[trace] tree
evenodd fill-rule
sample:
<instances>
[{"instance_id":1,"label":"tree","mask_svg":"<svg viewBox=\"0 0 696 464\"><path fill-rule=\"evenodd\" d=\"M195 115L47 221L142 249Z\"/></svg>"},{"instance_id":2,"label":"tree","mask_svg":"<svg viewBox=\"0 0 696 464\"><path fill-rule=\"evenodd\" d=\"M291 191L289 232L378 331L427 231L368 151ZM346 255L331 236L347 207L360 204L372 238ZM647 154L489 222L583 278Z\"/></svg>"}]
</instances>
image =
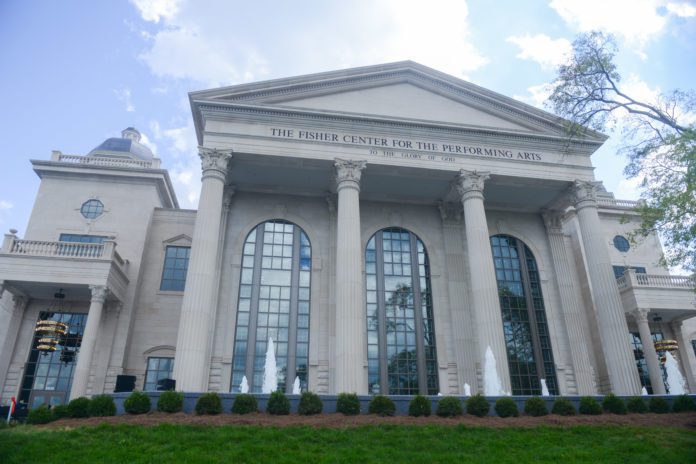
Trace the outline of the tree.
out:
<instances>
[{"instance_id":1,"label":"tree","mask_svg":"<svg viewBox=\"0 0 696 464\"><path fill-rule=\"evenodd\" d=\"M679 266L692 271L696 271L696 123L696 94L692 91L675 90L668 94L660 95L656 101L641 101L628 94L622 84L614 59L617 49L614 39L600 32L591 32L578 37L573 44L573 52L567 63L560 66L548 103L556 114L566 119L569 136L573 138L590 130L607 130L620 120L623 126L623 138L621 150L629 160L624 172L628 177L640 179L642 203L637 209L641 220L633 238L645 237L656 230L662 236L667 252L663 264Z\"/></svg>"}]
</instances>

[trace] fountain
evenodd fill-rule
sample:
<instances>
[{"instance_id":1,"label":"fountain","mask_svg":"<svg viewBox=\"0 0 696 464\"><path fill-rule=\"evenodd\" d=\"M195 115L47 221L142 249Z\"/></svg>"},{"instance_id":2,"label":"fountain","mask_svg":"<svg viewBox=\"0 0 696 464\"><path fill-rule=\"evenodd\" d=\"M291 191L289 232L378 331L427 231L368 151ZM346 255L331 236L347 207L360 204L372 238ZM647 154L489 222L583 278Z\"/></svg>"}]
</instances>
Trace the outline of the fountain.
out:
<instances>
[{"instance_id":1,"label":"fountain","mask_svg":"<svg viewBox=\"0 0 696 464\"><path fill-rule=\"evenodd\" d=\"M485 353L484 376L484 392L485 396L503 396L505 395L500 378L497 371L496 361L490 346L488 346Z\"/></svg>"},{"instance_id":2,"label":"fountain","mask_svg":"<svg viewBox=\"0 0 696 464\"><path fill-rule=\"evenodd\" d=\"M551 396L547 386L546 381L545 379L540 379L541 387L541 395L545 397L550 396Z\"/></svg>"},{"instance_id":3,"label":"fountain","mask_svg":"<svg viewBox=\"0 0 696 464\"><path fill-rule=\"evenodd\" d=\"M678 364L676 360L669 351L665 351L665 368L667 376L667 382L670 395L681 395L686 393L685 380L679 369Z\"/></svg>"},{"instance_id":4,"label":"fountain","mask_svg":"<svg viewBox=\"0 0 696 464\"><path fill-rule=\"evenodd\" d=\"M249 390L249 387L248 382L246 376L243 376L243 378L240 384L240 392L243 394L247 394Z\"/></svg>"},{"instance_id":5,"label":"fountain","mask_svg":"<svg viewBox=\"0 0 696 464\"><path fill-rule=\"evenodd\" d=\"M649 394L645 386L643 386L641 390L641 395L644 396L649 396Z\"/></svg>"},{"instance_id":6,"label":"fountain","mask_svg":"<svg viewBox=\"0 0 696 464\"><path fill-rule=\"evenodd\" d=\"M299 377L297 375L294 380L293 385L292 394L297 395L301 394L300 381Z\"/></svg>"},{"instance_id":7,"label":"fountain","mask_svg":"<svg viewBox=\"0 0 696 464\"><path fill-rule=\"evenodd\" d=\"M265 361L264 373L263 380L262 393L269 394L277 390L277 367L276 363L273 339L269 337Z\"/></svg>"},{"instance_id":8,"label":"fountain","mask_svg":"<svg viewBox=\"0 0 696 464\"><path fill-rule=\"evenodd\" d=\"M464 386L464 395L468 397L471 396L471 389L469 384L467 383L465 383Z\"/></svg>"}]
</instances>

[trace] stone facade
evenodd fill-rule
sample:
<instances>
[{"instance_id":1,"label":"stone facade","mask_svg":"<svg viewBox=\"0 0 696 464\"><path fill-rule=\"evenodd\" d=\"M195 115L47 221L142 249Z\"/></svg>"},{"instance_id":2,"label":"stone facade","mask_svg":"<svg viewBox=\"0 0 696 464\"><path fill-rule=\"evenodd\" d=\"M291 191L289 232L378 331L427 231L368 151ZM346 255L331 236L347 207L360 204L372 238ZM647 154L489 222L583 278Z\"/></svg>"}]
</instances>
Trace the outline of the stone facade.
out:
<instances>
[{"instance_id":1,"label":"stone facade","mask_svg":"<svg viewBox=\"0 0 696 464\"><path fill-rule=\"evenodd\" d=\"M295 292L307 281L309 314L305 333L302 313L291 308L287 359L303 359L303 333L309 337L302 387L320 393L374 393L368 387L375 369L392 369L386 341L371 341L369 308L387 306L382 295L372 304L368 276L374 272L382 289L390 279L382 246L376 272L367 270L366 249L379 231L398 231L423 248L414 258L427 257L427 274L406 291L423 304L423 320L432 317L432 336L427 341L437 359L425 360L423 341L415 341L412 361L422 377L426 364L436 383L415 387L427 393L464 394L464 384L484 393L486 350L493 352L504 392L519 391L519 360L509 353L517 335L503 331L506 311L504 258L495 258L490 237L508 236L521 252L523 299L541 307L530 311L529 333L534 381L554 376L557 394L640 394L641 384L630 333L679 341L678 358L692 392L696 390L696 361L691 343L696 337L693 280L671 275L657 264L662 253L658 238L651 236L621 252L614 239L628 236L636 219L630 202L617 200L594 179L590 156L606 139L596 132L569 143L555 116L409 61L191 93L190 98L198 139L203 181L198 211L179 209L167 172L140 147L109 151L106 142L86 156L53 154L49 161L31 161L42 182L25 236L7 233L0 253L0 401L16 396L35 404L112 391L118 375L135 375L137 389L147 388L146 377L159 368L147 360L174 359L171 376L184 391L235 391L235 372L254 372L253 362L262 354L241 342L248 325L266 334L283 332L258 312L266 276L288 276L287 306L299 308L304 297ZM87 314L76 361L71 362L70 388L58 400L49 400L58 388L47 371L60 369L32 351L35 323L43 312L57 313L53 293L64 289L63 313ZM277 259L246 246L267 220L292 225L295 234L301 230L311 246L311 258L292 254L275 275L253 259ZM184 290L168 283L172 250L184 250L187 267ZM642 374L663 393L659 360L649 342ZM104 206L96 217L86 217L82 209L92 199ZM99 243L64 244L87 236L99 237ZM137 144L140 136L129 127L123 138ZM636 268L617 279L612 266ZM286 250L310 248L293 237ZM240 313L249 298L253 323ZM389 324L389 313L379 312L380 325ZM412 333L427 334L419 325Z\"/></svg>"}]
</instances>

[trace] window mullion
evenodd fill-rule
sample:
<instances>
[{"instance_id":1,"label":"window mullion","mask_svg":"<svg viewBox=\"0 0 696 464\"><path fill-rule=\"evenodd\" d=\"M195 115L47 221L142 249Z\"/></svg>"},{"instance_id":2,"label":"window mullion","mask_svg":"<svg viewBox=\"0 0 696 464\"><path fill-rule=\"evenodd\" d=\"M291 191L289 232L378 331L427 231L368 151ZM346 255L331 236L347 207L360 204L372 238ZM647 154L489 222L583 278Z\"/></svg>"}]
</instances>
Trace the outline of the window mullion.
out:
<instances>
[{"instance_id":1,"label":"window mullion","mask_svg":"<svg viewBox=\"0 0 696 464\"><path fill-rule=\"evenodd\" d=\"M515 239L516 247L520 263L520 269L522 273L523 288L524 288L527 306L527 313L529 318L532 341L534 352L534 358L537 369L537 379L541 385L540 379L547 377L544 364L536 315L536 309L534 305L534 298L533 298L527 262L527 257L524 244L519 240Z\"/></svg>"},{"instance_id":2,"label":"window mullion","mask_svg":"<svg viewBox=\"0 0 696 464\"><path fill-rule=\"evenodd\" d=\"M426 357L424 345L424 334L421 299L420 278L419 259L416 239L413 234L409 234L410 238L411 273L414 307L414 318L416 334L417 364L419 388L419 393L424 394L428 394L426 364Z\"/></svg>"},{"instance_id":3,"label":"window mullion","mask_svg":"<svg viewBox=\"0 0 696 464\"><path fill-rule=\"evenodd\" d=\"M386 312L384 290L384 275L382 233L380 230L375 236L376 271L377 281L376 290L377 288L378 320L378 335L379 357L380 394L389 394L387 369L388 361L386 343Z\"/></svg>"},{"instance_id":4,"label":"window mullion","mask_svg":"<svg viewBox=\"0 0 696 464\"><path fill-rule=\"evenodd\" d=\"M288 334L287 364L286 389L286 393L292 393L292 388L296 374L296 362L298 307L299 281L300 237L300 228L293 225L293 247L292 251L290 307Z\"/></svg>"}]
</instances>

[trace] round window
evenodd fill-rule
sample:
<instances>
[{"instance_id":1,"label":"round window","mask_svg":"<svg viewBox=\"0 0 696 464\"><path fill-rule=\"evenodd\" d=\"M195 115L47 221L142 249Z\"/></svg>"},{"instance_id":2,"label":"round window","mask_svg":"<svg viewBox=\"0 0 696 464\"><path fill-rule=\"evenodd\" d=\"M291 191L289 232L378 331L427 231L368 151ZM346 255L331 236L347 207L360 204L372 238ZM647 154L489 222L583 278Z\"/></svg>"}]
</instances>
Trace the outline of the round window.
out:
<instances>
[{"instance_id":1,"label":"round window","mask_svg":"<svg viewBox=\"0 0 696 464\"><path fill-rule=\"evenodd\" d=\"M615 248L621 252L626 252L630 249L630 245L628 240L625 237L618 235L614 237L613 242Z\"/></svg>"},{"instance_id":2,"label":"round window","mask_svg":"<svg viewBox=\"0 0 696 464\"><path fill-rule=\"evenodd\" d=\"M100 201L95 199L91 199L82 204L80 211L83 216L88 219L93 219L99 217L103 212L104 204Z\"/></svg>"}]
</instances>

